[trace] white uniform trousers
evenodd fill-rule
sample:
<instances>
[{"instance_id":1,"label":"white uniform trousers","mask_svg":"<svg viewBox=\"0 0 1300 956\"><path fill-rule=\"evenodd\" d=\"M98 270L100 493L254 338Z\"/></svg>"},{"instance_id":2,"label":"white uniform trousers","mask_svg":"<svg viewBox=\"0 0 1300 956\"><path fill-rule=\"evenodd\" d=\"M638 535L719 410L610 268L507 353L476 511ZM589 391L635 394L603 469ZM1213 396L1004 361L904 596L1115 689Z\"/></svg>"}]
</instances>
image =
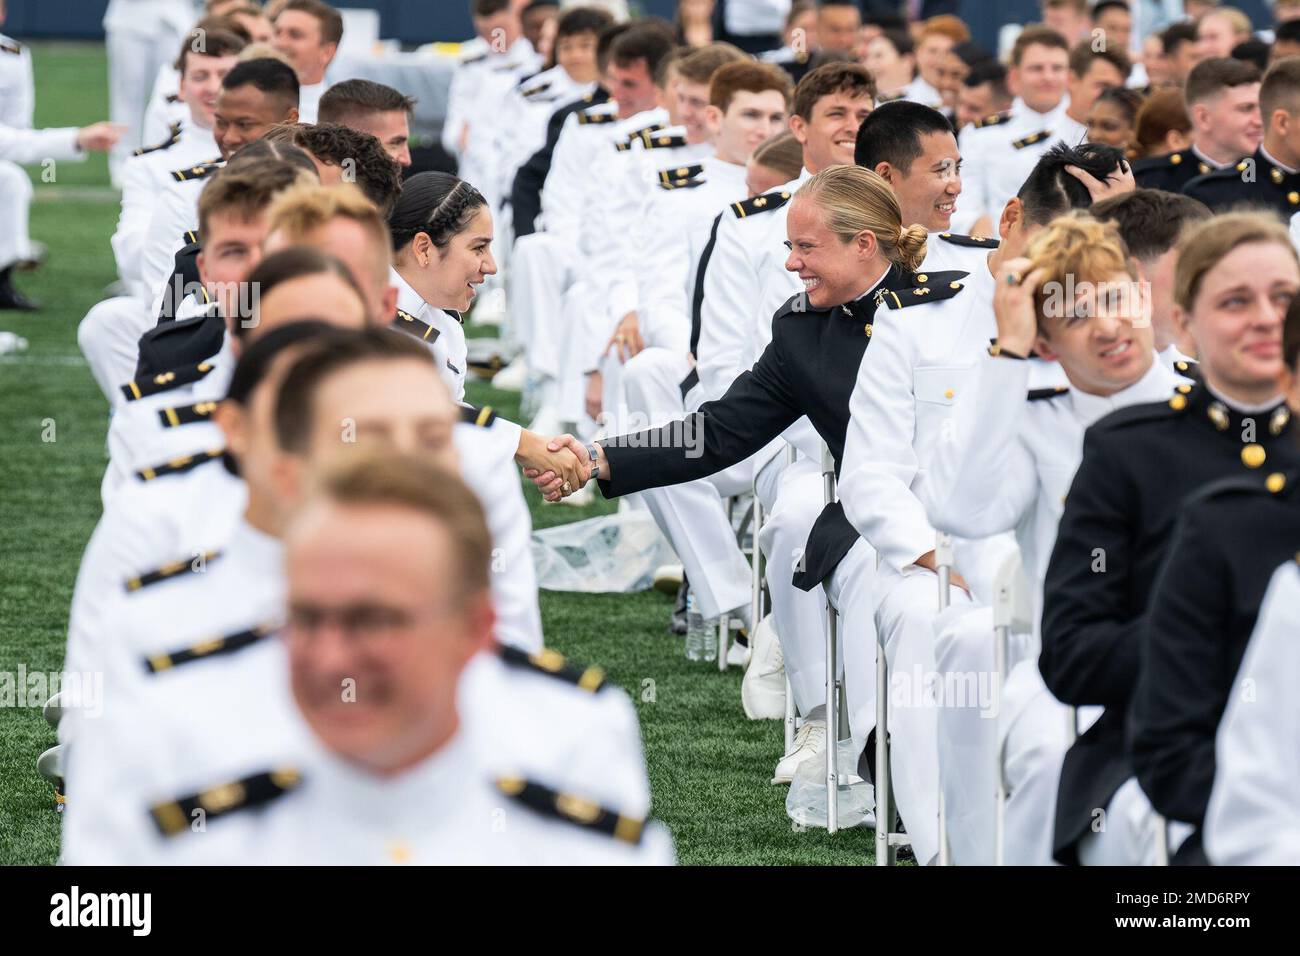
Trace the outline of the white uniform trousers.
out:
<instances>
[{"instance_id":1,"label":"white uniform trousers","mask_svg":"<svg viewBox=\"0 0 1300 956\"><path fill-rule=\"evenodd\" d=\"M0 161L0 271L13 266L16 262L27 259L31 254L29 232L29 212L33 191L29 176L20 166L8 161Z\"/></svg>"},{"instance_id":2,"label":"white uniform trousers","mask_svg":"<svg viewBox=\"0 0 1300 956\"><path fill-rule=\"evenodd\" d=\"M938 612L938 579L935 573L912 565L901 572L883 563L877 571L875 622L889 667L889 728L892 781L896 804L907 828L917 861L924 866L934 859L938 851L938 799L940 782L938 768L936 678L934 620ZM951 587L950 607L971 606L971 599L961 588ZM846 682L867 663L854 664L846 641ZM869 673L874 684L874 658Z\"/></svg>"},{"instance_id":3,"label":"white uniform trousers","mask_svg":"<svg viewBox=\"0 0 1300 956\"><path fill-rule=\"evenodd\" d=\"M120 296L101 301L91 308L78 326L77 335L78 344L111 408L121 397L120 386L134 378L139 356L139 341L141 336L156 324L147 304L131 296Z\"/></svg>"},{"instance_id":4,"label":"white uniform trousers","mask_svg":"<svg viewBox=\"0 0 1300 956\"><path fill-rule=\"evenodd\" d=\"M1057 701L1046 688L1037 665L1037 645L1033 644L1018 663L1011 667L1001 696L998 725L1003 770L1008 792L1005 814L1004 862L1013 866L1045 866L1054 864L1052 851L1058 789L1062 763L1071 739L1069 728L1072 718L1069 708Z\"/></svg>"},{"instance_id":5,"label":"white uniform trousers","mask_svg":"<svg viewBox=\"0 0 1300 956\"><path fill-rule=\"evenodd\" d=\"M1115 794L1104 812L1094 823L1094 831L1079 841L1078 852L1080 862L1086 866L1155 866L1155 844L1157 816L1136 778L1129 778ZM1194 829L1188 824L1174 821L1168 824L1169 853L1171 857Z\"/></svg>"},{"instance_id":6,"label":"white uniform trousers","mask_svg":"<svg viewBox=\"0 0 1300 956\"><path fill-rule=\"evenodd\" d=\"M509 289L512 317L518 339L525 351L531 373L555 379L559 377L563 343L570 333L562 306L565 292L574 281L575 253L572 248L566 248L557 237L544 233L535 233L519 238L514 245Z\"/></svg>"},{"instance_id":7,"label":"white uniform trousers","mask_svg":"<svg viewBox=\"0 0 1300 956\"><path fill-rule=\"evenodd\" d=\"M161 67L172 62L180 49L186 28L149 15L152 11L141 11L140 22L130 28L106 23L106 45L109 79L109 110L111 121L127 125L128 129L109 155L115 180L121 165L141 145L145 114L154 83Z\"/></svg>"}]
</instances>

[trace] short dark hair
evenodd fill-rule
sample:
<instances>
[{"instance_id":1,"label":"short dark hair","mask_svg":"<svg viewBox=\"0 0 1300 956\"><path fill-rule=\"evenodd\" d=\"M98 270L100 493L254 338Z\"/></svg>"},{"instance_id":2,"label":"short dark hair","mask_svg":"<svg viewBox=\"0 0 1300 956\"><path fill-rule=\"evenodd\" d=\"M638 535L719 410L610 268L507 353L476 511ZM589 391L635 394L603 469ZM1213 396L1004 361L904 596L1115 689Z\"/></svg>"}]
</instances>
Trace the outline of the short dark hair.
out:
<instances>
[{"instance_id":1,"label":"short dark hair","mask_svg":"<svg viewBox=\"0 0 1300 956\"><path fill-rule=\"evenodd\" d=\"M280 99L296 107L299 103L300 84L292 67L281 60L267 57L243 61L235 65L222 81L222 89L232 90L250 84L263 93Z\"/></svg>"},{"instance_id":2,"label":"short dark hair","mask_svg":"<svg viewBox=\"0 0 1300 956\"><path fill-rule=\"evenodd\" d=\"M996 60L984 46L977 41L972 40L954 45L951 52L968 65L972 67L977 63L987 60Z\"/></svg>"},{"instance_id":3,"label":"short dark hair","mask_svg":"<svg viewBox=\"0 0 1300 956\"><path fill-rule=\"evenodd\" d=\"M869 70L854 62L829 62L810 70L798 84L795 90L792 112L806 120L810 119L816 103L823 97L837 93L846 93L852 96L867 96L874 101L877 91L875 79Z\"/></svg>"},{"instance_id":4,"label":"short dark hair","mask_svg":"<svg viewBox=\"0 0 1300 956\"><path fill-rule=\"evenodd\" d=\"M1262 72L1251 63L1235 59L1216 57L1201 61L1188 73L1183 96L1189 105L1207 100L1229 88L1260 82Z\"/></svg>"},{"instance_id":5,"label":"short dark hair","mask_svg":"<svg viewBox=\"0 0 1300 956\"><path fill-rule=\"evenodd\" d=\"M288 11L296 11L306 13L317 19L320 23L323 42L337 44L341 42L344 26L341 14L333 7L321 0L288 0L281 5L276 17Z\"/></svg>"},{"instance_id":6,"label":"short dark hair","mask_svg":"<svg viewBox=\"0 0 1300 956\"><path fill-rule=\"evenodd\" d=\"M437 375L437 363L432 352L417 339L403 332L389 328L368 327L360 330L341 330L318 348L313 348L297 359L285 375L276 399L274 421L277 442L284 450L298 452L307 450L314 413L314 400L322 382L345 368L364 361L409 359L427 364Z\"/></svg>"},{"instance_id":7,"label":"short dark hair","mask_svg":"<svg viewBox=\"0 0 1300 956\"><path fill-rule=\"evenodd\" d=\"M1113 8L1119 9L1125 12L1131 12L1130 4L1123 0L1099 0L1092 9L1091 14L1092 21L1095 23L1100 17L1101 13L1108 9Z\"/></svg>"},{"instance_id":8,"label":"short dark hair","mask_svg":"<svg viewBox=\"0 0 1300 956\"><path fill-rule=\"evenodd\" d=\"M1174 55L1183 43L1198 43L1197 29L1195 23L1179 22L1171 25L1159 34L1161 41L1163 53L1167 56Z\"/></svg>"},{"instance_id":9,"label":"short dark hair","mask_svg":"<svg viewBox=\"0 0 1300 956\"><path fill-rule=\"evenodd\" d=\"M608 64L614 43L631 28L632 24L628 22L613 22L599 34L597 45L597 59L599 68L603 72Z\"/></svg>"},{"instance_id":10,"label":"short dark hair","mask_svg":"<svg viewBox=\"0 0 1300 956\"><path fill-rule=\"evenodd\" d=\"M1150 261L1175 247L1184 229L1189 225L1210 217L1210 210L1201 202L1188 196L1149 188L1141 188L1103 201L1091 207L1091 215L1100 220L1114 222L1130 254L1135 258Z\"/></svg>"},{"instance_id":11,"label":"short dark hair","mask_svg":"<svg viewBox=\"0 0 1300 956\"><path fill-rule=\"evenodd\" d=\"M262 138L246 144L233 154L222 172L237 170L250 163L268 160L279 160L308 173L315 179L319 180L319 173L311 157L303 150L290 141L278 142Z\"/></svg>"},{"instance_id":12,"label":"short dark hair","mask_svg":"<svg viewBox=\"0 0 1300 956\"><path fill-rule=\"evenodd\" d=\"M1287 42L1300 44L1300 20L1289 20L1276 24L1274 31L1274 42Z\"/></svg>"},{"instance_id":13,"label":"short dark hair","mask_svg":"<svg viewBox=\"0 0 1300 956\"><path fill-rule=\"evenodd\" d=\"M214 57L232 56L241 52L252 39L245 29L237 23L220 18L209 18L198 22L183 41L177 58L172 65L183 76L190 54ZM194 48L200 36L202 40L201 49Z\"/></svg>"},{"instance_id":14,"label":"short dark hair","mask_svg":"<svg viewBox=\"0 0 1300 956\"><path fill-rule=\"evenodd\" d=\"M306 276L325 274L332 274L339 278L354 291L360 301L365 302L366 298L351 271L343 262L332 255L310 246L292 246L264 258L248 277L247 282L258 291L259 296L264 296L283 283ZM235 324L235 336L241 339L247 336L251 327L249 323L239 322Z\"/></svg>"},{"instance_id":15,"label":"short dark hair","mask_svg":"<svg viewBox=\"0 0 1300 956\"><path fill-rule=\"evenodd\" d=\"M1265 128L1269 126L1273 112L1280 108L1295 114L1300 106L1296 103L1300 96L1300 57L1286 57L1273 64L1264 76L1260 88L1260 106Z\"/></svg>"},{"instance_id":16,"label":"short dark hair","mask_svg":"<svg viewBox=\"0 0 1300 956\"><path fill-rule=\"evenodd\" d=\"M1068 55L1070 48L1068 42L1059 32L1049 27L1038 24L1031 24L1022 30L1015 40L1011 53L1010 61L1013 66L1019 66L1028 47L1038 45L1065 51Z\"/></svg>"},{"instance_id":17,"label":"short dark hair","mask_svg":"<svg viewBox=\"0 0 1300 956\"><path fill-rule=\"evenodd\" d=\"M875 26L885 30L906 30L908 25L906 18L896 13L871 11L865 14L862 21L864 26Z\"/></svg>"},{"instance_id":18,"label":"short dark hair","mask_svg":"<svg viewBox=\"0 0 1300 956\"><path fill-rule=\"evenodd\" d=\"M420 233L425 233L438 249L445 247L453 237L467 227L478 209L486 205L486 201L480 192L468 183L448 173L435 171L417 173L407 180L400 197L388 217L395 251L404 248Z\"/></svg>"},{"instance_id":19,"label":"short dark hair","mask_svg":"<svg viewBox=\"0 0 1300 956\"><path fill-rule=\"evenodd\" d=\"M275 357L285 349L309 339L328 341L344 334L344 330L319 319L308 319L287 324L270 330L242 349L238 360L235 364L225 398L246 406L252 393L266 376Z\"/></svg>"},{"instance_id":20,"label":"short dark hair","mask_svg":"<svg viewBox=\"0 0 1300 956\"><path fill-rule=\"evenodd\" d=\"M1101 144L1085 143L1073 147L1058 141L1042 155L1016 195L1023 205L1026 224L1045 225L1058 216L1076 209L1088 209L1092 204L1092 198L1085 184L1066 171L1066 166L1073 165L1102 180L1118 168L1124 157L1119 149Z\"/></svg>"},{"instance_id":21,"label":"short dark hair","mask_svg":"<svg viewBox=\"0 0 1300 956\"><path fill-rule=\"evenodd\" d=\"M1127 78L1131 70L1131 62L1124 51L1107 46L1100 50L1093 49L1092 40L1081 40L1070 50L1069 69L1074 75L1081 78L1087 73L1093 63L1100 60L1110 63L1118 70L1122 78Z\"/></svg>"},{"instance_id":22,"label":"short dark hair","mask_svg":"<svg viewBox=\"0 0 1300 956\"><path fill-rule=\"evenodd\" d=\"M379 113L401 111L409 114L417 103L415 99L389 86L366 79L352 78L330 86L321 97L318 108L318 121L322 123L334 123L350 126L349 120L355 121L359 116Z\"/></svg>"},{"instance_id":23,"label":"short dark hair","mask_svg":"<svg viewBox=\"0 0 1300 956\"><path fill-rule=\"evenodd\" d=\"M884 161L907 176L913 163L922 153L922 137L931 134L953 135L951 123L938 111L919 103L903 100L883 104L866 117L857 133L854 156L855 164L874 171Z\"/></svg>"},{"instance_id":24,"label":"short dark hair","mask_svg":"<svg viewBox=\"0 0 1300 956\"><path fill-rule=\"evenodd\" d=\"M970 66L969 72L963 81L964 86L972 88L987 84L992 84L994 96L998 98L1005 98L1011 96L1007 83L1007 72L1006 67L996 60L990 59L978 61Z\"/></svg>"},{"instance_id":25,"label":"short dark hair","mask_svg":"<svg viewBox=\"0 0 1300 956\"><path fill-rule=\"evenodd\" d=\"M1133 89L1120 86L1113 86L1104 88L1094 102L1099 103L1105 102L1111 104L1124 113L1130 126L1136 126L1137 118L1144 101L1142 94Z\"/></svg>"},{"instance_id":26,"label":"short dark hair","mask_svg":"<svg viewBox=\"0 0 1300 956\"><path fill-rule=\"evenodd\" d=\"M912 54L914 50L914 43L905 29L886 29L881 32L881 37L891 44L900 56Z\"/></svg>"},{"instance_id":27,"label":"short dark hair","mask_svg":"<svg viewBox=\"0 0 1300 956\"><path fill-rule=\"evenodd\" d=\"M574 7L562 13L557 20L556 29L557 38L590 32L598 36L614 22L612 16L605 10L593 7Z\"/></svg>"},{"instance_id":28,"label":"short dark hair","mask_svg":"<svg viewBox=\"0 0 1300 956\"><path fill-rule=\"evenodd\" d=\"M493 16L508 9L510 5L510 0L471 0L470 7L472 17L479 18Z\"/></svg>"},{"instance_id":29,"label":"short dark hair","mask_svg":"<svg viewBox=\"0 0 1300 956\"><path fill-rule=\"evenodd\" d=\"M650 75L655 76L661 61L675 49L674 33L670 24L660 18L652 17L636 21L614 41L611 47L609 57L615 64L626 67L638 61L645 61Z\"/></svg>"},{"instance_id":30,"label":"short dark hair","mask_svg":"<svg viewBox=\"0 0 1300 956\"><path fill-rule=\"evenodd\" d=\"M1271 45L1255 37L1251 37L1235 45L1231 50L1232 59L1253 65L1262 71L1268 68Z\"/></svg>"}]
</instances>

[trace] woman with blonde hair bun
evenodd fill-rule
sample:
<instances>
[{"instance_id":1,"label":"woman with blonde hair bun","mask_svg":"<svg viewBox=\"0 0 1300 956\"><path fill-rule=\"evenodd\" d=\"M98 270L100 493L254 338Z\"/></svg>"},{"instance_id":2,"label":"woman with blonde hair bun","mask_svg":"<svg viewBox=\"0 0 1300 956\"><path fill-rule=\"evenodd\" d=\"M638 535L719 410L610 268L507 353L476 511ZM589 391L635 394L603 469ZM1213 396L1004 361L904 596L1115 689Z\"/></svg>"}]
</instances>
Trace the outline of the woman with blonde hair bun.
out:
<instances>
[{"instance_id":1,"label":"woman with blonde hair bun","mask_svg":"<svg viewBox=\"0 0 1300 956\"><path fill-rule=\"evenodd\" d=\"M838 464L842 456L850 417L850 398L878 315L907 306L909 316L892 315L882 321L928 325L963 290L965 273L914 273L925 254L926 230L920 225L904 225L894 193L878 174L856 166L835 166L813 175L792 198L787 219L788 271L797 273L805 288L774 313L771 341L751 370L741 373L721 399L705 403L694 413L656 429L605 439L586 446L571 436L556 438L550 447L556 450L565 445L591 462L591 473L607 498L704 478L749 459L805 415ZM846 635L844 665L847 703L854 746L860 750L874 721L875 641L870 552L837 504L823 509L810 532L793 585L807 591L826 581ZM899 795L920 860L933 856L932 812L916 801L906 806ZM525 471L551 501L572 491L558 477ZM788 556L773 555L772 569L789 568ZM821 452L815 443L803 451L818 462ZM899 789L908 793L911 777L905 774Z\"/></svg>"}]
</instances>

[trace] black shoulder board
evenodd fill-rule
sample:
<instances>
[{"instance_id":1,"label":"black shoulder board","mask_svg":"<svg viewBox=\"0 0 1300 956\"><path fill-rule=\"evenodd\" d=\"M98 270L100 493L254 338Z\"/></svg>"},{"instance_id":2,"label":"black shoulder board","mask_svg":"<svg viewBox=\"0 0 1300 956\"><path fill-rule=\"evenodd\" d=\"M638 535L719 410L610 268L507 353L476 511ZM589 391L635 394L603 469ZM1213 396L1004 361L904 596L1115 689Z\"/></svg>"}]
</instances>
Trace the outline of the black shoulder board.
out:
<instances>
[{"instance_id":1,"label":"black shoulder board","mask_svg":"<svg viewBox=\"0 0 1300 956\"><path fill-rule=\"evenodd\" d=\"M177 651L147 657L144 662L146 670L153 675L169 669L213 656L231 654L257 643L274 633L277 628L268 624L207 640Z\"/></svg>"},{"instance_id":2,"label":"black shoulder board","mask_svg":"<svg viewBox=\"0 0 1300 956\"><path fill-rule=\"evenodd\" d=\"M700 178L694 179L680 179L667 182L662 182L658 184L659 188L665 190L672 190L685 188L690 189L705 185L705 180Z\"/></svg>"},{"instance_id":3,"label":"black shoulder board","mask_svg":"<svg viewBox=\"0 0 1300 956\"><path fill-rule=\"evenodd\" d=\"M440 334L439 330L403 310L397 309L397 318L394 322L392 327L405 332L431 344L436 341Z\"/></svg>"},{"instance_id":4,"label":"black shoulder board","mask_svg":"<svg viewBox=\"0 0 1300 956\"><path fill-rule=\"evenodd\" d=\"M1012 118L1012 113L1008 110L989 115L973 122L974 128L979 129L1000 125L1008 121Z\"/></svg>"},{"instance_id":5,"label":"black shoulder board","mask_svg":"<svg viewBox=\"0 0 1300 956\"><path fill-rule=\"evenodd\" d=\"M225 160L215 160L184 169L173 171L171 175L178 182L192 181L204 179L225 165Z\"/></svg>"},{"instance_id":6,"label":"black shoulder board","mask_svg":"<svg viewBox=\"0 0 1300 956\"><path fill-rule=\"evenodd\" d=\"M621 815L585 798L564 794L537 783L519 778L501 778L496 781L497 789L543 816L564 821L594 832L601 833L631 845L640 845L646 821Z\"/></svg>"},{"instance_id":7,"label":"black shoulder board","mask_svg":"<svg viewBox=\"0 0 1300 956\"><path fill-rule=\"evenodd\" d=\"M521 95L527 99L533 98L539 96L547 91L553 86L549 81L535 87L521 91Z\"/></svg>"},{"instance_id":8,"label":"black shoulder board","mask_svg":"<svg viewBox=\"0 0 1300 956\"><path fill-rule=\"evenodd\" d=\"M578 113L578 123L581 125L598 125L610 123L616 121L617 115L610 113L593 113L587 110L583 110Z\"/></svg>"},{"instance_id":9,"label":"black shoulder board","mask_svg":"<svg viewBox=\"0 0 1300 956\"><path fill-rule=\"evenodd\" d=\"M694 164L689 166L674 167L658 171L659 184L668 184L696 178L704 172L703 164Z\"/></svg>"},{"instance_id":10,"label":"black shoulder board","mask_svg":"<svg viewBox=\"0 0 1300 956\"><path fill-rule=\"evenodd\" d=\"M196 365L184 367L160 373L151 377L134 380L122 386L121 389L127 401L134 401L144 397L162 392L197 381L207 376L214 369L210 362L202 362Z\"/></svg>"},{"instance_id":11,"label":"black shoulder board","mask_svg":"<svg viewBox=\"0 0 1300 956\"><path fill-rule=\"evenodd\" d=\"M460 65L468 65L481 62L487 59L488 53L485 51L466 56L460 60Z\"/></svg>"},{"instance_id":12,"label":"black shoulder board","mask_svg":"<svg viewBox=\"0 0 1300 956\"><path fill-rule=\"evenodd\" d=\"M201 245L200 235L197 230L188 230L182 235L186 245Z\"/></svg>"},{"instance_id":13,"label":"black shoulder board","mask_svg":"<svg viewBox=\"0 0 1300 956\"><path fill-rule=\"evenodd\" d=\"M940 233L939 238L949 243L964 247L972 247L992 249L1000 247L1000 239L989 237L948 233Z\"/></svg>"},{"instance_id":14,"label":"black shoulder board","mask_svg":"<svg viewBox=\"0 0 1300 956\"><path fill-rule=\"evenodd\" d=\"M176 104L181 102L181 98L179 94L166 94L165 101L169 104Z\"/></svg>"},{"instance_id":15,"label":"black shoulder board","mask_svg":"<svg viewBox=\"0 0 1300 956\"><path fill-rule=\"evenodd\" d=\"M299 773L291 768L282 768L247 777L197 793L151 807L150 814L160 833L165 837L173 837L189 830L196 811L201 811L208 820L242 810L260 807L297 788L301 781Z\"/></svg>"},{"instance_id":16,"label":"black shoulder board","mask_svg":"<svg viewBox=\"0 0 1300 956\"><path fill-rule=\"evenodd\" d=\"M502 645L499 653L501 658L506 664L540 673L574 685L580 689L595 693L602 689L606 682L603 670L598 667L589 667L584 670L580 670L569 665L563 655L553 650L546 649L531 655L514 647Z\"/></svg>"},{"instance_id":17,"label":"black shoulder board","mask_svg":"<svg viewBox=\"0 0 1300 956\"><path fill-rule=\"evenodd\" d=\"M497 417L496 413L491 406L485 406L478 408L468 405L460 406L459 419L461 423L481 427L487 427L494 423Z\"/></svg>"},{"instance_id":18,"label":"black shoulder board","mask_svg":"<svg viewBox=\"0 0 1300 956\"><path fill-rule=\"evenodd\" d=\"M158 415L163 427L172 428L210 420L219 403L215 401L205 401L189 405L165 408L158 411Z\"/></svg>"},{"instance_id":19,"label":"black shoulder board","mask_svg":"<svg viewBox=\"0 0 1300 956\"><path fill-rule=\"evenodd\" d=\"M207 451L174 459L165 463L134 472L138 480L149 481L169 475L184 473L209 462L221 459L224 453L223 449L212 449Z\"/></svg>"},{"instance_id":20,"label":"black shoulder board","mask_svg":"<svg viewBox=\"0 0 1300 956\"><path fill-rule=\"evenodd\" d=\"M1018 150L1041 142L1053 136L1053 130L1042 130L1042 131L1023 137L1012 142L1012 147Z\"/></svg>"},{"instance_id":21,"label":"black shoulder board","mask_svg":"<svg viewBox=\"0 0 1300 956\"><path fill-rule=\"evenodd\" d=\"M673 135L665 133L647 134L640 137L642 143L645 149L674 148L680 148L688 145L685 136L680 134Z\"/></svg>"},{"instance_id":22,"label":"black shoulder board","mask_svg":"<svg viewBox=\"0 0 1300 956\"><path fill-rule=\"evenodd\" d=\"M906 96L906 91L902 91L892 94L877 96L876 101L878 105L902 100Z\"/></svg>"},{"instance_id":23,"label":"black shoulder board","mask_svg":"<svg viewBox=\"0 0 1300 956\"><path fill-rule=\"evenodd\" d=\"M151 585L174 578L185 573L196 573L210 562L221 557L222 551L204 552L194 559L185 559L169 563L157 569L127 580L124 586L127 593L133 593Z\"/></svg>"},{"instance_id":24,"label":"black shoulder board","mask_svg":"<svg viewBox=\"0 0 1300 956\"><path fill-rule=\"evenodd\" d=\"M1031 401L1046 400L1067 394L1070 389L1066 386L1057 386L1055 387L1049 387L1033 389L1029 390L1027 394L1027 400Z\"/></svg>"},{"instance_id":25,"label":"black shoulder board","mask_svg":"<svg viewBox=\"0 0 1300 956\"><path fill-rule=\"evenodd\" d=\"M964 271L954 270L934 273L916 273L911 276L911 289L905 288L900 290L880 289L875 295L877 307L884 306L892 310L900 309L928 302L941 301L954 297L965 287L962 281L970 274Z\"/></svg>"},{"instance_id":26,"label":"black shoulder board","mask_svg":"<svg viewBox=\"0 0 1300 956\"><path fill-rule=\"evenodd\" d=\"M15 41L7 39L0 40L0 51L12 54L21 54L22 46Z\"/></svg>"},{"instance_id":27,"label":"black shoulder board","mask_svg":"<svg viewBox=\"0 0 1300 956\"><path fill-rule=\"evenodd\" d=\"M790 199L792 194L788 191L774 191L743 201L731 204L731 208L736 218L741 219L763 212L769 212L783 207Z\"/></svg>"},{"instance_id":28,"label":"black shoulder board","mask_svg":"<svg viewBox=\"0 0 1300 956\"><path fill-rule=\"evenodd\" d=\"M148 154L157 151L166 150L178 142L181 130L181 123L172 123L169 128L169 138L156 145L135 150L133 155L140 156Z\"/></svg>"}]
</instances>

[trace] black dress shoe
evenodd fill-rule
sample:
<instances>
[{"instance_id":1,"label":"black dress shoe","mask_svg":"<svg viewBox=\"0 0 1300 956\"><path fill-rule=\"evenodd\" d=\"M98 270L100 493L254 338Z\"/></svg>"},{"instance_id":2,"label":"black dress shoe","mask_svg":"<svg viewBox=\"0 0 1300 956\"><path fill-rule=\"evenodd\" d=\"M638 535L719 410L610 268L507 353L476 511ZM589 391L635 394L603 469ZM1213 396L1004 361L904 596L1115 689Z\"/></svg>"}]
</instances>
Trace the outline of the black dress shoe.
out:
<instances>
[{"instance_id":1,"label":"black dress shoe","mask_svg":"<svg viewBox=\"0 0 1300 956\"><path fill-rule=\"evenodd\" d=\"M13 286L10 277L12 268L0 271L0 310L38 311L40 306L27 298Z\"/></svg>"},{"instance_id":2,"label":"black dress shoe","mask_svg":"<svg viewBox=\"0 0 1300 956\"><path fill-rule=\"evenodd\" d=\"M684 577L681 585L678 590L674 607L667 630L672 635L683 636L688 632L687 611L687 600L689 592L689 583Z\"/></svg>"}]
</instances>

